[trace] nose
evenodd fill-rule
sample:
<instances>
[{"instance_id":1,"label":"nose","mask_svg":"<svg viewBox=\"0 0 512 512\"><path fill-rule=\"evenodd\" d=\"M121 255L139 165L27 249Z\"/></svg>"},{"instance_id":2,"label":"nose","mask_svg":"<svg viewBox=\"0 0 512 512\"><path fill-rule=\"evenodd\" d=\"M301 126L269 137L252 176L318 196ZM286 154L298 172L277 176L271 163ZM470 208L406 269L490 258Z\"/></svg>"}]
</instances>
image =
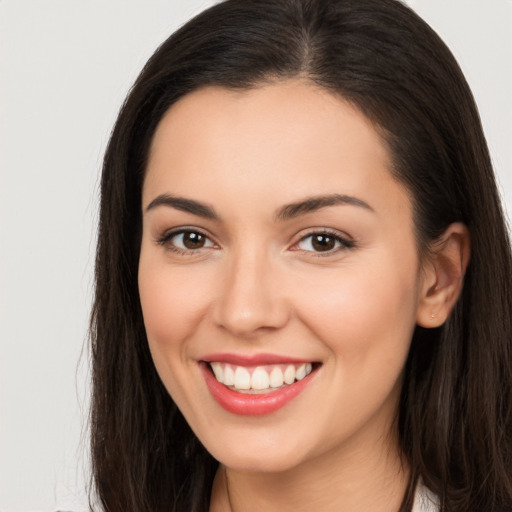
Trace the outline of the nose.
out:
<instances>
[{"instance_id":1,"label":"nose","mask_svg":"<svg viewBox=\"0 0 512 512\"><path fill-rule=\"evenodd\" d=\"M238 337L252 337L266 331L274 331L285 326L290 317L290 305L287 299L279 277L279 271L264 254L248 251L244 255L240 254L226 261L226 269L221 277L220 292L214 307L214 320L217 325Z\"/></svg>"}]
</instances>

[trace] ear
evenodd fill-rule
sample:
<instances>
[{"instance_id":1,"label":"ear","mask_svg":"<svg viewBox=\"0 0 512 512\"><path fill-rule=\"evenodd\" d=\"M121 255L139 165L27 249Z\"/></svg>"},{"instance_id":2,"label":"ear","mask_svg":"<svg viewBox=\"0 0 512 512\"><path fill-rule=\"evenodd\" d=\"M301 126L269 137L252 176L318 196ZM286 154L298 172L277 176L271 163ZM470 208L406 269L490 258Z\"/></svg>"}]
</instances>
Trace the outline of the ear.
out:
<instances>
[{"instance_id":1,"label":"ear","mask_svg":"<svg viewBox=\"0 0 512 512\"><path fill-rule=\"evenodd\" d=\"M462 290L464 277L470 256L470 238L468 228L463 223L453 223L446 230L440 238L433 243L429 253L425 258L422 270L423 277L421 283L418 309L417 314L417 325L428 328L439 327L446 321L456 302Z\"/></svg>"}]
</instances>

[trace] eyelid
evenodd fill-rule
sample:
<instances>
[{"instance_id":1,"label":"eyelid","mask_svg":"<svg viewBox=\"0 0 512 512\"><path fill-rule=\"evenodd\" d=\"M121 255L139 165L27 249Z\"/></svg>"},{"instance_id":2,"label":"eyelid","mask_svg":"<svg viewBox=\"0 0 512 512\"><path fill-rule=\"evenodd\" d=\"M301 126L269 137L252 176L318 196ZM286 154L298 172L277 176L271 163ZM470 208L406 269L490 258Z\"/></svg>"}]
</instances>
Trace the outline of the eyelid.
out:
<instances>
[{"instance_id":1,"label":"eyelid","mask_svg":"<svg viewBox=\"0 0 512 512\"><path fill-rule=\"evenodd\" d=\"M181 226L166 230L160 235L155 238L155 242L160 245L173 252L184 254L190 254L199 252L202 249L209 249L212 247L218 247L217 242L204 230L195 226ZM186 233L196 233L205 237L212 245L195 249L184 249L170 243L171 239L181 234L185 234Z\"/></svg>"},{"instance_id":2,"label":"eyelid","mask_svg":"<svg viewBox=\"0 0 512 512\"><path fill-rule=\"evenodd\" d=\"M295 240L289 248L289 250L296 251L319 257L327 257L355 247L356 243L352 237L346 233L332 228L318 227L313 227L299 233L295 236ZM219 244L215 240L208 232L203 229L196 226L180 226L166 230L160 235L155 238L155 242L160 245L173 252L180 253L188 255L199 252L204 249L219 248ZM335 239L339 243L338 247L324 251L305 250L298 247L301 242L314 235L326 235ZM169 243L172 238L185 233L197 233L205 237L211 243L206 247L200 247L196 249L188 249L179 247L173 244Z\"/></svg>"},{"instance_id":3,"label":"eyelid","mask_svg":"<svg viewBox=\"0 0 512 512\"><path fill-rule=\"evenodd\" d=\"M324 257L331 256L345 250L356 247L356 243L354 239L346 233L330 228L321 227L309 228L306 232L299 233L296 240L289 249L293 251L299 251L313 255L316 257ZM298 244L299 244L306 239L315 235L326 235L334 238L340 244L338 247L325 251L312 251L298 248Z\"/></svg>"}]
</instances>

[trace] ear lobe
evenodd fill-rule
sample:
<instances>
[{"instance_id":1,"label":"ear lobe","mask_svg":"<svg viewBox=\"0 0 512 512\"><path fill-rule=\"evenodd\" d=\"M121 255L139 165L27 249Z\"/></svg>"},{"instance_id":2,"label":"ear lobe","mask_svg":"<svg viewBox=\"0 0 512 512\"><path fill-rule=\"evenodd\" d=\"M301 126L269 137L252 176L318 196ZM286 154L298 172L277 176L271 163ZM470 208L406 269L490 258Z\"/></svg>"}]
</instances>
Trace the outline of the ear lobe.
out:
<instances>
[{"instance_id":1,"label":"ear lobe","mask_svg":"<svg viewBox=\"0 0 512 512\"><path fill-rule=\"evenodd\" d=\"M417 316L417 324L423 327L430 328L441 326L447 319L462 291L464 275L470 258L470 238L468 228L463 223L452 223L441 237L433 243L429 254L426 258L423 268L423 278L421 286Z\"/></svg>"}]
</instances>

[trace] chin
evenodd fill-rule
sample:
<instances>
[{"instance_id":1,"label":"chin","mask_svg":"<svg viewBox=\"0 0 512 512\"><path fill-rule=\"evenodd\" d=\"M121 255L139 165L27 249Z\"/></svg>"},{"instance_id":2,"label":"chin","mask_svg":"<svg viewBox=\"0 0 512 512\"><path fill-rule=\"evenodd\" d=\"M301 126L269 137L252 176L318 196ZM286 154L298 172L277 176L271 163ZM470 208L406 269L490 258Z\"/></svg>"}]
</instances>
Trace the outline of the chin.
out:
<instances>
[{"instance_id":1,"label":"chin","mask_svg":"<svg viewBox=\"0 0 512 512\"><path fill-rule=\"evenodd\" d=\"M256 450L254 453L241 455L237 453L222 454L222 458L218 459L221 464L232 470L250 473L281 473L296 468L303 460L290 454L275 454L271 455L258 453Z\"/></svg>"},{"instance_id":2,"label":"chin","mask_svg":"<svg viewBox=\"0 0 512 512\"><path fill-rule=\"evenodd\" d=\"M288 437L279 439L275 436L254 433L242 440L235 435L225 437L223 442L218 438L210 443L208 439L204 444L206 448L216 460L230 469L245 472L259 472L274 473L287 471L300 465L308 456L308 452L305 448L305 442L301 443Z\"/></svg>"}]
</instances>

